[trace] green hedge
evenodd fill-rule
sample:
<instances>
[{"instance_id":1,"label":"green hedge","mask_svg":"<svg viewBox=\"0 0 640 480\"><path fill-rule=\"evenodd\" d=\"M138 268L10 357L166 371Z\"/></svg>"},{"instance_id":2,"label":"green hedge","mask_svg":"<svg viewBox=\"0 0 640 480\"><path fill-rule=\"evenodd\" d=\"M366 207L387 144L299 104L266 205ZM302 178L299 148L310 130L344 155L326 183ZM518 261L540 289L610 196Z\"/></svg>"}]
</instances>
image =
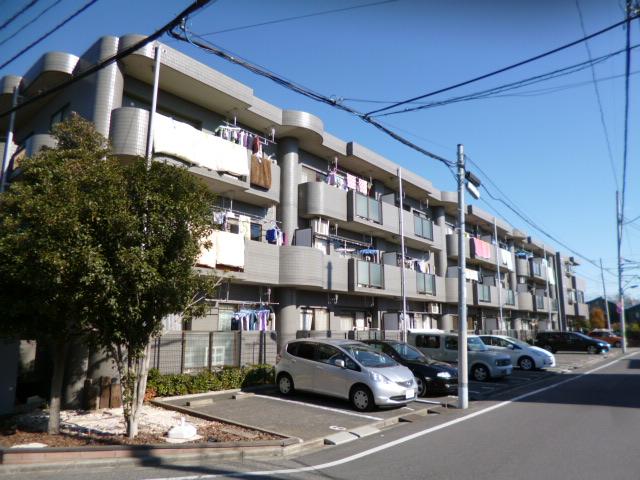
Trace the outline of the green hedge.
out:
<instances>
[{"instance_id":1,"label":"green hedge","mask_svg":"<svg viewBox=\"0 0 640 480\"><path fill-rule=\"evenodd\" d=\"M156 369L149 369L146 398L173 396L241 388L255 385L270 384L274 382L274 367L267 365L257 365L245 367L225 367L214 372L205 371L195 374L162 374Z\"/></svg>"}]
</instances>

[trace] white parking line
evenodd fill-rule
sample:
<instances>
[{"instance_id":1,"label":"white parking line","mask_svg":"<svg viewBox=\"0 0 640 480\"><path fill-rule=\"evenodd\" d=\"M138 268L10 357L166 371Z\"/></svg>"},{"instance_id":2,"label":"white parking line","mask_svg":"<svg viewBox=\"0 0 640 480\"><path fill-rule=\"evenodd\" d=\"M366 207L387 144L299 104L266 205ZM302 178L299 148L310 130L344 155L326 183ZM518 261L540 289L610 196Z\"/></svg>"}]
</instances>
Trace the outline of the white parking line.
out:
<instances>
[{"instance_id":1,"label":"white parking line","mask_svg":"<svg viewBox=\"0 0 640 480\"><path fill-rule=\"evenodd\" d=\"M255 397L263 398L278 401L319 409L356 417L369 419L374 420L383 420L383 418L366 415L334 408L321 406L303 402L299 401L284 399L276 397L269 396L256 394Z\"/></svg>"},{"instance_id":2,"label":"white parking line","mask_svg":"<svg viewBox=\"0 0 640 480\"><path fill-rule=\"evenodd\" d=\"M284 475L323 470L351 462L391 448L432 433L466 421L504 407L513 403L574 381L610 366L622 360L635 356L637 351L610 362L557 383L540 388L467 415L409 435L361 452L330 462L302 467L277 470L269 470L231 473L197 475L178 477L164 477L147 480L200 480L227 477L262 476Z\"/></svg>"}]
</instances>

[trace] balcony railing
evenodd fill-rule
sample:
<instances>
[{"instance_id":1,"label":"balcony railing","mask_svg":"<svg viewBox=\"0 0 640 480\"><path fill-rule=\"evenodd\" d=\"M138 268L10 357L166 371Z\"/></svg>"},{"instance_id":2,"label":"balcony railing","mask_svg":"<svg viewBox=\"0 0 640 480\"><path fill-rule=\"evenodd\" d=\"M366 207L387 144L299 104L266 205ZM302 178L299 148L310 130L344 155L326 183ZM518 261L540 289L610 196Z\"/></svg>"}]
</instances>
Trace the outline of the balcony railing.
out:
<instances>
[{"instance_id":1,"label":"balcony railing","mask_svg":"<svg viewBox=\"0 0 640 480\"><path fill-rule=\"evenodd\" d=\"M491 302L491 294L490 285L478 284L478 300L481 302Z\"/></svg>"},{"instance_id":2,"label":"balcony railing","mask_svg":"<svg viewBox=\"0 0 640 480\"><path fill-rule=\"evenodd\" d=\"M357 260L357 282L359 286L373 288L384 288L384 284L383 265L371 262L361 260Z\"/></svg>"},{"instance_id":3,"label":"balcony railing","mask_svg":"<svg viewBox=\"0 0 640 480\"><path fill-rule=\"evenodd\" d=\"M419 294L425 294L436 295L436 280L435 275L426 273L416 272L417 290Z\"/></svg>"},{"instance_id":4,"label":"balcony railing","mask_svg":"<svg viewBox=\"0 0 640 480\"><path fill-rule=\"evenodd\" d=\"M382 207L381 202L373 198L368 197L359 193L356 193L356 213L358 216L377 223L382 223Z\"/></svg>"},{"instance_id":5,"label":"balcony railing","mask_svg":"<svg viewBox=\"0 0 640 480\"><path fill-rule=\"evenodd\" d=\"M515 295L514 291L509 289L510 290L506 290L506 299L505 304L508 305L515 305Z\"/></svg>"},{"instance_id":6,"label":"balcony railing","mask_svg":"<svg viewBox=\"0 0 640 480\"><path fill-rule=\"evenodd\" d=\"M414 231L417 236L428 239L429 240L433 240L433 222L429 219L414 215Z\"/></svg>"},{"instance_id":7,"label":"balcony railing","mask_svg":"<svg viewBox=\"0 0 640 480\"><path fill-rule=\"evenodd\" d=\"M558 303L557 299L551 299L551 307L552 311L558 311Z\"/></svg>"},{"instance_id":8,"label":"balcony railing","mask_svg":"<svg viewBox=\"0 0 640 480\"><path fill-rule=\"evenodd\" d=\"M538 277L542 277L542 268L541 263L537 262L533 261L535 262L531 262L532 266L532 273L533 275Z\"/></svg>"},{"instance_id":9,"label":"balcony railing","mask_svg":"<svg viewBox=\"0 0 640 480\"><path fill-rule=\"evenodd\" d=\"M536 309L541 310L539 309L544 309L545 305L544 298L544 296L539 295L535 295L535 305Z\"/></svg>"}]
</instances>

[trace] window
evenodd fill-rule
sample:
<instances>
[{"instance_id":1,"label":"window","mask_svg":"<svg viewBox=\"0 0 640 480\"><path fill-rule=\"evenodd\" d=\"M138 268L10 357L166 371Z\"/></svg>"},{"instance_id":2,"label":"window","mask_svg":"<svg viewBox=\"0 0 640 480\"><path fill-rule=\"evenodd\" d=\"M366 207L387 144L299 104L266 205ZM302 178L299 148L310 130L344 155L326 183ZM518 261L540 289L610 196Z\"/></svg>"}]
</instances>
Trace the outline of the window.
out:
<instances>
[{"instance_id":1,"label":"window","mask_svg":"<svg viewBox=\"0 0 640 480\"><path fill-rule=\"evenodd\" d=\"M357 282L359 286L373 288L384 288L383 279L383 265L375 263L359 260L357 262Z\"/></svg>"},{"instance_id":2,"label":"window","mask_svg":"<svg viewBox=\"0 0 640 480\"><path fill-rule=\"evenodd\" d=\"M300 314L300 323L301 321L300 328L302 330L312 330L313 326L313 313L314 313L312 309L301 309Z\"/></svg>"},{"instance_id":3,"label":"window","mask_svg":"<svg viewBox=\"0 0 640 480\"><path fill-rule=\"evenodd\" d=\"M544 309L545 305L544 304L544 297L540 295L535 295L535 303L536 309Z\"/></svg>"},{"instance_id":4,"label":"window","mask_svg":"<svg viewBox=\"0 0 640 480\"><path fill-rule=\"evenodd\" d=\"M414 231L417 236L431 240L433 240L433 223L430 219L414 214Z\"/></svg>"},{"instance_id":5,"label":"window","mask_svg":"<svg viewBox=\"0 0 640 480\"><path fill-rule=\"evenodd\" d=\"M416 272L417 289L418 293L434 295L436 294L436 290L435 275L418 272Z\"/></svg>"},{"instance_id":6,"label":"window","mask_svg":"<svg viewBox=\"0 0 640 480\"><path fill-rule=\"evenodd\" d=\"M542 271L541 264L540 262L532 261L532 271L534 276L542 277Z\"/></svg>"},{"instance_id":7,"label":"window","mask_svg":"<svg viewBox=\"0 0 640 480\"><path fill-rule=\"evenodd\" d=\"M510 290L506 290L507 295L506 302L507 305L515 305L515 296L514 291L509 289Z\"/></svg>"},{"instance_id":8,"label":"window","mask_svg":"<svg viewBox=\"0 0 640 480\"><path fill-rule=\"evenodd\" d=\"M490 287L489 285L481 284L477 284L478 286L478 300L482 302L491 302L491 292Z\"/></svg>"},{"instance_id":9,"label":"window","mask_svg":"<svg viewBox=\"0 0 640 480\"><path fill-rule=\"evenodd\" d=\"M68 112L69 104L67 104L53 114L50 119L50 130L55 125L65 120L68 116Z\"/></svg>"},{"instance_id":10,"label":"window","mask_svg":"<svg viewBox=\"0 0 640 480\"><path fill-rule=\"evenodd\" d=\"M345 360L345 355L341 351L334 347L330 345L319 344L317 350L317 359L319 362L334 365L336 360Z\"/></svg>"},{"instance_id":11,"label":"window","mask_svg":"<svg viewBox=\"0 0 640 480\"><path fill-rule=\"evenodd\" d=\"M365 219L378 223L382 223L382 219L381 202L375 199L356 192L355 194L356 206L356 215Z\"/></svg>"},{"instance_id":12,"label":"window","mask_svg":"<svg viewBox=\"0 0 640 480\"><path fill-rule=\"evenodd\" d=\"M445 337L445 349L452 350L457 350L458 348L458 341L457 337L450 336L446 336L448 337Z\"/></svg>"},{"instance_id":13,"label":"window","mask_svg":"<svg viewBox=\"0 0 640 480\"><path fill-rule=\"evenodd\" d=\"M416 337L416 346L418 347L436 349L440 348L440 337L435 335L420 335Z\"/></svg>"},{"instance_id":14,"label":"window","mask_svg":"<svg viewBox=\"0 0 640 480\"><path fill-rule=\"evenodd\" d=\"M250 232L250 236L251 240L257 241L261 241L262 235L262 227L260 224L256 223L251 223Z\"/></svg>"},{"instance_id":15,"label":"window","mask_svg":"<svg viewBox=\"0 0 640 480\"><path fill-rule=\"evenodd\" d=\"M312 360L314 359L315 350L315 346L313 343L301 342L298 346L297 351L295 355L301 358Z\"/></svg>"},{"instance_id":16,"label":"window","mask_svg":"<svg viewBox=\"0 0 640 480\"><path fill-rule=\"evenodd\" d=\"M579 303L584 303L584 292L579 290L576 290L576 302Z\"/></svg>"}]
</instances>

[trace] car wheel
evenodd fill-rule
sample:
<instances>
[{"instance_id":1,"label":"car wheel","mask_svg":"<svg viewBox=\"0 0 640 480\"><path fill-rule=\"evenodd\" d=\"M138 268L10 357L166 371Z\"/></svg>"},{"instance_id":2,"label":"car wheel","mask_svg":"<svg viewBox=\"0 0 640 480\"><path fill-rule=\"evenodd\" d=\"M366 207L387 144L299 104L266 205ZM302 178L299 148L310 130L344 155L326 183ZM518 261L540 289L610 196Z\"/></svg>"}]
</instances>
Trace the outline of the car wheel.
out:
<instances>
[{"instance_id":1,"label":"car wheel","mask_svg":"<svg viewBox=\"0 0 640 480\"><path fill-rule=\"evenodd\" d=\"M294 391L294 384L292 379L290 375L286 373L283 373L279 375L277 383L278 389L281 394L286 396L291 395Z\"/></svg>"},{"instance_id":2,"label":"car wheel","mask_svg":"<svg viewBox=\"0 0 640 480\"><path fill-rule=\"evenodd\" d=\"M593 345L589 345L587 348L587 352L590 354L594 354L598 353L598 349L597 347Z\"/></svg>"},{"instance_id":3,"label":"car wheel","mask_svg":"<svg viewBox=\"0 0 640 480\"><path fill-rule=\"evenodd\" d=\"M555 353L555 350L551 345L547 344L546 344L541 347L542 348L552 353Z\"/></svg>"},{"instance_id":4,"label":"car wheel","mask_svg":"<svg viewBox=\"0 0 640 480\"><path fill-rule=\"evenodd\" d=\"M374 403L373 396L369 388L363 385L358 385L353 387L350 395L350 401L353 407L358 411L364 412L373 409Z\"/></svg>"},{"instance_id":5,"label":"car wheel","mask_svg":"<svg viewBox=\"0 0 640 480\"><path fill-rule=\"evenodd\" d=\"M490 378L490 374L488 368L483 365L474 365L471 371L472 377L475 381L482 382L486 381Z\"/></svg>"},{"instance_id":6,"label":"car wheel","mask_svg":"<svg viewBox=\"0 0 640 480\"><path fill-rule=\"evenodd\" d=\"M622 346L622 345L620 341L616 341L614 344L614 347L617 348L621 348Z\"/></svg>"},{"instance_id":7,"label":"car wheel","mask_svg":"<svg viewBox=\"0 0 640 480\"><path fill-rule=\"evenodd\" d=\"M427 392L427 385L426 380L420 375L418 375L414 377L417 385L417 396L422 397L426 396Z\"/></svg>"},{"instance_id":8,"label":"car wheel","mask_svg":"<svg viewBox=\"0 0 640 480\"><path fill-rule=\"evenodd\" d=\"M524 356L519 359L518 364L518 365L522 370L527 371L533 370L535 367L535 363L530 357Z\"/></svg>"}]
</instances>

